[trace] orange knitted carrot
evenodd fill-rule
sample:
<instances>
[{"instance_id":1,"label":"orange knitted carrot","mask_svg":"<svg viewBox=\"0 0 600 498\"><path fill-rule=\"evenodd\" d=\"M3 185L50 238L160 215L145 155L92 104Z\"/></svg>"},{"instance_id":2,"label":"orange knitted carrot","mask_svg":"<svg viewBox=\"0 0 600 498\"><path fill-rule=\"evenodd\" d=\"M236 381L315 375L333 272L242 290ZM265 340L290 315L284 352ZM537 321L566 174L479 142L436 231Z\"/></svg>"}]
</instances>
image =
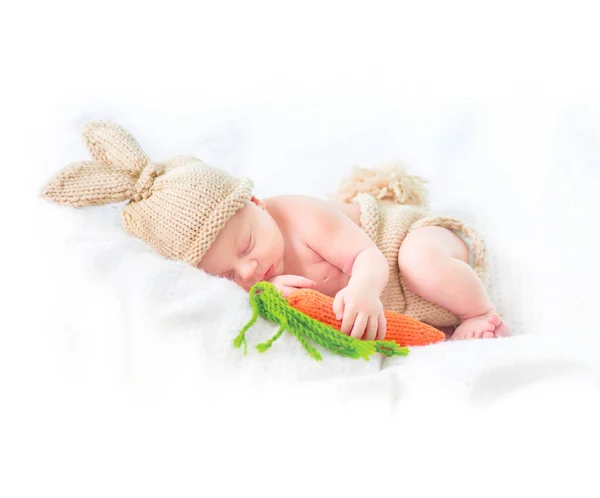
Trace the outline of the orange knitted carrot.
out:
<instances>
[{"instance_id":1,"label":"orange knitted carrot","mask_svg":"<svg viewBox=\"0 0 600 498\"><path fill-rule=\"evenodd\" d=\"M408 316L393 312L385 311L386 325L386 331L385 340L395 342L402 346L418 346L436 343L445 339L445 335L442 331ZM316 320L326 324L340 331L342 322L336 318L332 308L333 298L310 289L301 289L290 294L287 299L288 303L297 310Z\"/></svg>"}]
</instances>

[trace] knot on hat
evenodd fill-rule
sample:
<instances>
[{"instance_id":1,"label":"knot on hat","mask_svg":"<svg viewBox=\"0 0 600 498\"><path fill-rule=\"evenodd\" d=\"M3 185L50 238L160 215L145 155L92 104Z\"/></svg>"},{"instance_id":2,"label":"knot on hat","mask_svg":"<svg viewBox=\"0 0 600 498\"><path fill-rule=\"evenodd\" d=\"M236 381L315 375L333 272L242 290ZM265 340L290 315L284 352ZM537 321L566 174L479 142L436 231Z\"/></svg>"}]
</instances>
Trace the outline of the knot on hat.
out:
<instances>
[{"instance_id":1,"label":"knot on hat","mask_svg":"<svg viewBox=\"0 0 600 498\"><path fill-rule=\"evenodd\" d=\"M133 187L133 192L131 195L131 200L138 202L151 196L150 190L154 183L155 178L165 172L165 166L156 163L150 162L141 171L138 179Z\"/></svg>"}]
</instances>

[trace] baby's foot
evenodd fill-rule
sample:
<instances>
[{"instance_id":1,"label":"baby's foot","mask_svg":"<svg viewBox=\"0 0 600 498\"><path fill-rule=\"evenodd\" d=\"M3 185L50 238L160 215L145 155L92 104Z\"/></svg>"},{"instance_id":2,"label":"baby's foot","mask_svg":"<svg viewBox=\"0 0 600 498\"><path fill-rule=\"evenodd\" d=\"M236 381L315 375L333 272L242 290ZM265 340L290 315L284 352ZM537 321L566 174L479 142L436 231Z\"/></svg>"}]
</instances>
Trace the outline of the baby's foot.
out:
<instances>
[{"instance_id":1,"label":"baby's foot","mask_svg":"<svg viewBox=\"0 0 600 498\"><path fill-rule=\"evenodd\" d=\"M453 340L458 340L482 338L504 337L508 336L509 331L507 326L502 320L499 315L493 311L474 317L469 318L463 321L457 328L451 338Z\"/></svg>"}]
</instances>

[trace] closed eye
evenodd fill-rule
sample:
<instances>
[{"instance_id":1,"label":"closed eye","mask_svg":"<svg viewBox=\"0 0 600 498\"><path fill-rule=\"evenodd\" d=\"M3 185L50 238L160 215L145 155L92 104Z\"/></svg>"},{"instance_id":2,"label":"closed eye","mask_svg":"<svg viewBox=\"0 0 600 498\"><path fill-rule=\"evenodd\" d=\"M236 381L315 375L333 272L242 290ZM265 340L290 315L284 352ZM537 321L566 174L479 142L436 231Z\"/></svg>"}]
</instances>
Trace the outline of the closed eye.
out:
<instances>
[{"instance_id":1,"label":"closed eye","mask_svg":"<svg viewBox=\"0 0 600 498\"><path fill-rule=\"evenodd\" d=\"M253 238L251 233L248 239L248 241L242 254L242 255L246 255L251 249L252 248Z\"/></svg>"}]
</instances>

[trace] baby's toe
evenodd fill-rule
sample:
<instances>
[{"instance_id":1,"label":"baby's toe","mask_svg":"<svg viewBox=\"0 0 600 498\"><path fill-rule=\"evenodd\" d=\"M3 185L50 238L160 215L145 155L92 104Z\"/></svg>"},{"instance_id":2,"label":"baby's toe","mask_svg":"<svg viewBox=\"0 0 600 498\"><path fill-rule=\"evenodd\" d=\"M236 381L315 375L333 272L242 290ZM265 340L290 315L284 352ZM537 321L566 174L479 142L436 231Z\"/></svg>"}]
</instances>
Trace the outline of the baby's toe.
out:
<instances>
[{"instance_id":1,"label":"baby's toe","mask_svg":"<svg viewBox=\"0 0 600 498\"><path fill-rule=\"evenodd\" d=\"M485 322L482 327L482 332L494 332L495 328L496 330L496 325L488 321L489 322Z\"/></svg>"},{"instance_id":2,"label":"baby's toe","mask_svg":"<svg viewBox=\"0 0 600 498\"><path fill-rule=\"evenodd\" d=\"M494 334L497 337L508 337L510 334L509 327L503 322L500 326L495 329Z\"/></svg>"},{"instance_id":3,"label":"baby's toe","mask_svg":"<svg viewBox=\"0 0 600 498\"><path fill-rule=\"evenodd\" d=\"M492 313L488 318L488 323L493 325L495 327L493 328L497 327L502 324L502 320L498 314L494 313Z\"/></svg>"},{"instance_id":4,"label":"baby's toe","mask_svg":"<svg viewBox=\"0 0 600 498\"><path fill-rule=\"evenodd\" d=\"M494 338L495 336L493 332L485 332L482 334L482 338Z\"/></svg>"},{"instance_id":5,"label":"baby's toe","mask_svg":"<svg viewBox=\"0 0 600 498\"><path fill-rule=\"evenodd\" d=\"M489 327L483 327L474 334L474 338L488 338L493 337L496 335L494 333L495 327L492 326L491 328Z\"/></svg>"}]
</instances>

